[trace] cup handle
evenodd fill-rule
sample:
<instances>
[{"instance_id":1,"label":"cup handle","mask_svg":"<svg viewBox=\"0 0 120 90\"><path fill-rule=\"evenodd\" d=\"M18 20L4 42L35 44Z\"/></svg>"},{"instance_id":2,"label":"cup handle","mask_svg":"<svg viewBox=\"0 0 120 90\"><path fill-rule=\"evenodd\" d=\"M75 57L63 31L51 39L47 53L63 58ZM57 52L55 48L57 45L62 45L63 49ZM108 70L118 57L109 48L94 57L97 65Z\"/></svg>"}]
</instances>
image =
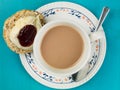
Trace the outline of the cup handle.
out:
<instances>
[{"instance_id":1,"label":"cup handle","mask_svg":"<svg viewBox=\"0 0 120 90\"><path fill-rule=\"evenodd\" d=\"M98 30L97 32L93 32L90 34L90 38L92 42L93 41L103 38L104 34L103 36L104 33L103 30Z\"/></svg>"}]
</instances>

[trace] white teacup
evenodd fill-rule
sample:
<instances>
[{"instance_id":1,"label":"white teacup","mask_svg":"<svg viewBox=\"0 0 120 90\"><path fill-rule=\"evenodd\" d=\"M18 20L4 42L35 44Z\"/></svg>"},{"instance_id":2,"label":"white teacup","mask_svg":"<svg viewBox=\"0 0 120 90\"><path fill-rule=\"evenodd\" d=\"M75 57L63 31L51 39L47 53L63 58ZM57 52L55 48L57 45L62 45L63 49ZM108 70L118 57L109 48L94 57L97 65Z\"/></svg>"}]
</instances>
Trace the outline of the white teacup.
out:
<instances>
[{"instance_id":1,"label":"white teacup","mask_svg":"<svg viewBox=\"0 0 120 90\"><path fill-rule=\"evenodd\" d=\"M56 20L54 21L49 22L42 27L37 34L34 41L33 47L33 51L36 61L40 67L44 69L44 71L50 73L51 75L62 76L70 75L77 72L78 71L83 68L89 59L91 54L91 42L93 39L93 37L97 39L99 39L95 37L100 36L102 35L99 32L95 33L93 33L95 34L90 36L92 36L92 40L86 32L84 28L78 24L70 21L68 20ZM60 25L64 25L72 27L82 36L84 43L84 50L81 57L78 59L76 64L68 68L63 69L55 68L47 64L42 55L40 49L42 42L43 38L48 31L52 28Z\"/></svg>"}]
</instances>

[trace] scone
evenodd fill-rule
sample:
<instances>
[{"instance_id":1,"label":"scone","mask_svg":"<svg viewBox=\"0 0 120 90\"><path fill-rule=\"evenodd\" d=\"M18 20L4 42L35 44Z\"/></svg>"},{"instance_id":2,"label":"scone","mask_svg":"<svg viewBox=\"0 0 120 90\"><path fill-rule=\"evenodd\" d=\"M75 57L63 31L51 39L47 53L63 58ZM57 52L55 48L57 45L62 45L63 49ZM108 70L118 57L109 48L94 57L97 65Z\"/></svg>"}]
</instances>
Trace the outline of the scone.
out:
<instances>
[{"instance_id":1,"label":"scone","mask_svg":"<svg viewBox=\"0 0 120 90\"><path fill-rule=\"evenodd\" d=\"M3 34L3 36L9 48L13 51L20 54L25 53L33 52L32 51L33 47L33 43L35 36L40 28L44 25L44 19L41 13L37 12L38 11L26 10L22 10L20 11L19 11L12 16L10 17L5 21L3 29L4 29Z\"/></svg>"}]
</instances>

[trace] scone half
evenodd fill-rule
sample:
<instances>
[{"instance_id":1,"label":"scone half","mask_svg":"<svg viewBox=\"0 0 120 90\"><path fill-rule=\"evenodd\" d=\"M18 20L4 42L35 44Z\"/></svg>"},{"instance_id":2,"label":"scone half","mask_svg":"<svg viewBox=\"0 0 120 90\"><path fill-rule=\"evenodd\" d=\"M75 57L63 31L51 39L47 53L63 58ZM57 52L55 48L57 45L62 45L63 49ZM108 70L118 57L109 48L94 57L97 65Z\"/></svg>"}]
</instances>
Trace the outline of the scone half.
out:
<instances>
[{"instance_id":1,"label":"scone half","mask_svg":"<svg viewBox=\"0 0 120 90\"><path fill-rule=\"evenodd\" d=\"M4 39L6 42L8 47L13 51L19 54L32 52L32 44L29 49L29 47L20 46L19 44L19 46L13 42L15 38L14 37L16 36L14 36L14 32L18 31L17 31L20 27L24 25L25 22L25 25L30 23L31 25L31 22L33 21L33 26L34 24L36 28L37 25L37 29L38 29L42 28L40 27L44 25L44 19L41 13L37 12L38 11L26 10L23 10L19 11L12 16L10 17L5 21L3 29L4 29L3 34ZM28 21L30 17L31 20L33 20L31 21L29 21L27 23L27 19ZM13 31L13 27L14 28L17 28L17 30L15 31L15 29ZM24 20L24 23L21 21ZM18 29L17 26L18 25L19 27ZM11 37L13 35L12 39ZM11 35L11 31L12 33Z\"/></svg>"}]
</instances>

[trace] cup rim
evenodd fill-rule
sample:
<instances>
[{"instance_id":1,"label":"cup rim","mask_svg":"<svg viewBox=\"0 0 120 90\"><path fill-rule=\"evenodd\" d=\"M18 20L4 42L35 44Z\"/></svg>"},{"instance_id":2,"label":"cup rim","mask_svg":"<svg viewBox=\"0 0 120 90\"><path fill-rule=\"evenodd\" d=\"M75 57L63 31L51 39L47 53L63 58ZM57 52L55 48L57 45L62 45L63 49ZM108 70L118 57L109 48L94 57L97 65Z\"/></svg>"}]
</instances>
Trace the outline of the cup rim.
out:
<instances>
[{"instance_id":1,"label":"cup rim","mask_svg":"<svg viewBox=\"0 0 120 90\"><path fill-rule=\"evenodd\" d=\"M38 32L34 40L33 47L33 51L36 61L40 66L44 70L47 72L53 74L51 75L63 76L70 75L77 72L78 71L82 68L84 67L88 60L90 56L91 50L90 39L87 34L84 30L84 28L76 23L74 22L72 22L68 20L56 20L49 22L42 27ZM40 49L42 41L42 40L49 29L50 31L50 28L52 28L58 25L62 25L65 24L72 25L73 27L74 28L78 28L76 29L75 29L78 33L82 33L81 35L83 36L81 37L87 38L84 41L85 45L84 43L84 51L81 57L75 62L78 62L74 65L70 67L65 69L61 69L55 68L46 63L40 52L41 52ZM81 30L78 30L79 29Z\"/></svg>"}]
</instances>

